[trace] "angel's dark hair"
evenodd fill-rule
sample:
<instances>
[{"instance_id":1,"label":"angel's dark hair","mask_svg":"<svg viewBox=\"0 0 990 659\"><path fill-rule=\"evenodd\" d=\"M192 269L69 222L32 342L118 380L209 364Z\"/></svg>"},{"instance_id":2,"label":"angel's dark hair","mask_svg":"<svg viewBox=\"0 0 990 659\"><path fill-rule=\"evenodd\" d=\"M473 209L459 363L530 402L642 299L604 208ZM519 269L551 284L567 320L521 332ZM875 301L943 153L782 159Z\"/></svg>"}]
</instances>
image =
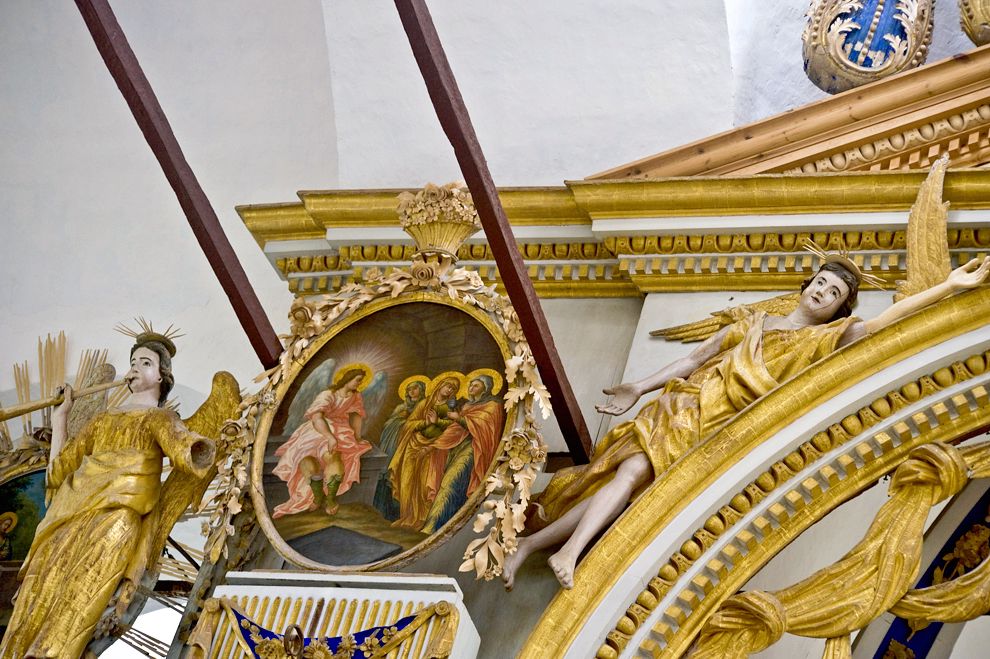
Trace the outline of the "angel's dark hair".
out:
<instances>
[{"instance_id":1,"label":"angel's dark hair","mask_svg":"<svg viewBox=\"0 0 990 659\"><path fill-rule=\"evenodd\" d=\"M825 271L834 273L848 286L849 292L846 298L829 321L830 322L850 316L857 302L859 286L859 280L857 276L838 263L825 263L813 276L806 279L802 282L800 289L803 292L820 272Z\"/></svg>"},{"instance_id":2,"label":"angel's dark hair","mask_svg":"<svg viewBox=\"0 0 990 659\"><path fill-rule=\"evenodd\" d=\"M364 369L354 368L344 372L342 376L338 379L336 383L330 386L330 391L336 391L344 387L346 383L350 381L359 375L364 379L365 373Z\"/></svg>"},{"instance_id":3,"label":"angel's dark hair","mask_svg":"<svg viewBox=\"0 0 990 659\"><path fill-rule=\"evenodd\" d=\"M171 355L168 349L163 343L156 341L146 341L135 343L130 352L131 357L138 348L145 348L157 354L159 358L159 373L161 378L158 405L161 408L167 400L168 395L174 386L174 377L172 372L171 359Z\"/></svg>"}]
</instances>

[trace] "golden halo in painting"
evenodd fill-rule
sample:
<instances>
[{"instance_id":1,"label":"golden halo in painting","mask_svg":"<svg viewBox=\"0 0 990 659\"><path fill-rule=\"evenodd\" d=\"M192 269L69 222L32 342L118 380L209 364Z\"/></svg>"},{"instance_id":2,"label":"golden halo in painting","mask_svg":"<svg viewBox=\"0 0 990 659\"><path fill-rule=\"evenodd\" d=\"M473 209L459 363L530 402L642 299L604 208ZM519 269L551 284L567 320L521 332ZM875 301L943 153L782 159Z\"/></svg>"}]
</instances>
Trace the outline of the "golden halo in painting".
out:
<instances>
[{"instance_id":1,"label":"golden halo in painting","mask_svg":"<svg viewBox=\"0 0 990 659\"><path fill-rule=\"evenodd\" d=\"M481 369L477 369L467 374L466 379L467 383L469 384L471 380L478 378L480 376L488 376L492 380L490 392L492 394L497 394L501 391L503 383L503 376L498 372L492 369L483 368Z\"/></svg>"},{"instance_id":2,"label":"golden halo in painting","mask_svg":"<svg viewBox=\"0 0 990 659\"><path fill-rule=\"evenodd\" d=\"M282 557L301 567L329 571L387 568L405 564L451 537L474 514L485 495L485 483L496 466L503 439L516 424L517 408L504 409L505 361L512 356L509 340L499 323L484 311L444 295L423 292L372 302L317 335L274 390L276 402L259 417L251 469L260 525ZM358 387L344 385L361 374Z\"/></svg>"},{"instance_id":3,"label":"golden halo in painting","mask_svg":"<svg viewBox=\"0 0 990 659\"><path fill-rule=\"evenodd\" d=\"M334 377L332 387L334 389L338 389L342 387L344 383L352 378L357 376L357 372L360 372L362 379L357 387L357 391L361 392L370 384L372 377L371 367L363 363L353 363L340 367Z\"/></svg>"},{"instance_id":4,"label":"golden halo in painting","mask_svg":"<svg viewBox=\"0 0 990 659\"><path fill-rule=\"evenodd\" d=\"M30 549L37 527L46 514L46 453L38 447L16 449L8 454L9 460L0 462L0 561L6 562L5 570L0 571L0 624L7 625L13 610L12 597L20 585L17 575Z\"/></svg>"},{"instance_id":5,"label":"golden halo in painting","mask_svg":"<svg viewBox=\"0 0 990 659\"><path fill-rule=\"evenodd\" d=\"M449 393L447 397L451 398L455 397L462 398L466 395L466 380L464 374L456 371L447 371L436 376L431 380L427 388L427 397L431 396L437 393L438 388L446 382L451 386L454 386L453 391Z\"/></svg>"},{"instance_id":6,"label":"golden halo in painting","mask_svg":"<svg viewBox=\"0 0 990 659\"><path fill-rule=\"evenodd\" d=\"M401 382L397 390L398 399L404 399L408 394L407 390L412 383L419 383L422 388L421 396L424 395L429 384L429 378L422 375L414 375L407 378Z\"/></svg>"},{"instance_id":7,"label":"golden halo in painting","mask_svg":"<svg viewBox=\"0 0 990 659\"><path fill-rule=\"evenodd\" d=\"M10 511L0 514L0 533L10 533L17 527L18 519L16 513ZM6 528L4 528L6 521L7 523Z\"/></svg>"}]
</instances>

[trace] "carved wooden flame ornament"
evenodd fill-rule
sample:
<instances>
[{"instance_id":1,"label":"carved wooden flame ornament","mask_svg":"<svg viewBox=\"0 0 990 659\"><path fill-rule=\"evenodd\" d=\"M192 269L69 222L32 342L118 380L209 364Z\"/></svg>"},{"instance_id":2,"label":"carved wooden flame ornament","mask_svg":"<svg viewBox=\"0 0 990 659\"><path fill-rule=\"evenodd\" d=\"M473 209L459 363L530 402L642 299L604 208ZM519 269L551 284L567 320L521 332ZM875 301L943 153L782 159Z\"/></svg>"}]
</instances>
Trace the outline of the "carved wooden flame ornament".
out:
<instances>
[{"instance_id":1,"label":"carved wooden flame ornament","mask_svg":"<svg viewBox=\"0 0 990 659\"><path fill-rule=\"evenodd\" d=\"M808 21L802 37L805 71L814 84L828 93L838 93L918 66L924 63L932 36L934 0L814 0L808 11Z\"/></svg>"}]
</instances>

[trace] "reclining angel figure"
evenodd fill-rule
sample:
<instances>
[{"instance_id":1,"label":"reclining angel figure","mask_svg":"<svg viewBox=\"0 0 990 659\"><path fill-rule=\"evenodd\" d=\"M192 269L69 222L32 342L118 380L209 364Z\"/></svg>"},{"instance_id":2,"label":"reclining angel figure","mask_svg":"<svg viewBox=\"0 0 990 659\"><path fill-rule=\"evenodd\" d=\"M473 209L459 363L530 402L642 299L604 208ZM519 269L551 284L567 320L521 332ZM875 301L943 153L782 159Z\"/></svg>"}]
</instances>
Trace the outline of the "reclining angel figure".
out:
<instances>
[{"instance_id":1,"label":"reclining angel figure","mask_svg":"<svg viewBox=\"0 0 990 659\"><path fill-rule=\"evenodd\" d=\"M177 351L169 333L159 334L143 323L144 333L128 332L135 339L125 380L132 395L122 405L97 413L75 436L69 437L69 415L74 403L72 388L64 386L64 401L52 414L52 442L46 483L52 501L38 529L19 576L21 580L8 630L0 647L1 659L96 656L127 628L146 600L143 594L156 583L162 550L171 529L186 508L200 500L217 470L217 462L224 454L217 441L224 421L236 415L240 399L238 384L228 372L216 373L210 398L185 422L164 405L174 382L170 361ZM162 483L163 458L169 458L172 470Z\"/></svg>"},{"instance_id":2,"label":"reclining angel figure","mask_svg":"<svg viewBox=\"0 0 990 659\"><path fill-rule=\"evenodd\" d=\"M841 254L822 254L825 264L803 284L795 308L783 316L743 307L735 309L731 322L706 339L693 352L644 379L602 390L613 400L596 408L599 412L617 416L629 410L644 394L660 391L632 420L617 425L598 442L589 464L557 471L545 490L532 500L542 509L528 520L535 532L519 540L517 550L507 558L502 580L511 589L518 568L532 552L563 544L547 561L564 589L572 588L577 558L592 539L621 513L628 503L670 467L672 463L755 400L840 347L876 331L951 294L982 284L990 271L990 258L974 259L950 273L942 282L897 302L873 319L864 321L851 315L861 282L868 278L853 261Z\"/></svg>"}]
</instances>

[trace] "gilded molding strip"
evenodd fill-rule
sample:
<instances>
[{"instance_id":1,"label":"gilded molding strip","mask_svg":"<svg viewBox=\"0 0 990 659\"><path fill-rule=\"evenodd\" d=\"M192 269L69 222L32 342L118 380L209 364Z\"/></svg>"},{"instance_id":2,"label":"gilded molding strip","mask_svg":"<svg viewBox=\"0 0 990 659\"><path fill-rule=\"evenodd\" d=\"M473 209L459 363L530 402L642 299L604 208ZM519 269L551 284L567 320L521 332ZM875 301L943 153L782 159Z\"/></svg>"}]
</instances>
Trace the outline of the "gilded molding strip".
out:
<instances>
[{"instance_id":1,"label":"gilded molding strip","mask_svg":"<svg viewBox=\"0 0 990 659\"><path fill-rule=\"evenodd\" d=\"M784 545L777 546L771 554L761 549L770 532L787 535L786 542L873 482L858 480L852 489L844 482L870 462L872 475L883 464L882 474L894 469L910 450L932 440L932 432L942 441L956 439L946 433L946 424L951 421L954 429L965 432L990 420L987 396L990 373L986 373L989 353L977 353L888 393L811 438L768 469L725 503L668 561L622 617L597 655L604 659L624 650L637 629L652 627L649 638L640 638L639 649L649 651L670 648L669 656L678 656L670 641L688 627L688 621L701 610L700 603L732 574L735 580L750 578L755 572L736 577L741 557L760 550L766 562ZM818 516L805 515L806 525L796 529L790 519L814 502ZM691 629L701 629L695 620Z\"/></svg>"},{"instance_id":2,"label":"gilded molding strip","mask_svg":"<svg viewBox=\"0 0 990 659\"><path fill-rule=\"evenodd\" d=\"M767 174L732 177L702 177L635 180L573 181L565 187L534 189L546 197L545 208L536 203L517 219L507 207L513 225L558 226L572 224L589 225L591 220L615 217L654 217L855 212L886 211L907 211L913 203L927 171L884 171L806 175ZM327 228L398 226L395 191L348 191L317 193L330 198L346 200L317 215L311 215L303 204L276 204L237 206L237 211L257 242L263 246L267 241L325 237ZM990 209L990 171L977 169L952 169L945 174L945 199L956 209Z\"/></svg>"},{"instance_id":3,"label":"gilded molding strip","mask_svg":"<svg viewBox=\"0 0 990 659\"><path fill-rule=\"evenodd\" d=\"M974 107L960 110L946 117L935 119L856 145L823 154L810 161L775 170L785 174L807 174L831 172L926 169L941 156L948 155L954 167L983 166L990 158L990 103L980 103Z\"/></svg>"},{"instance_id":4,"label":"gilded molding strip","mask_svg":"<svg viewBox=\"0 0 990 659\"><path fill-rule=\"evenodd\" d=\"M684 456L634 503L601 538L578 565L574 589L559 592L550 603L524 646L521 657L563 656L580 632L585 623L597 610L617 582L660 532L689 507L698 494L707 490L734 465L797 417L817 409L840 393L876 372L930 347L983 326L990 311L990 288L982 288L949 298L837 352L763 397L704 442Z\"/></svg>"},{"instance_id":5,"label":"gilded molding strip","mask_svg":"<svg viewBox=\"0 0 990 659\"><path fill-rule=\"evenodd\" d=\"M696 254L648 257L619 255L619 267L626 272L639 290L644 293L664 291L668 292L688 290L784 290L796 288L817 270L819 259L807 253L770 253L754 254L735 253L726 255ZM886 289L894 289L896 282L906 277L906 253L902 251L887 251L859 252L850 256L865 271L884 280ZM988 250L951 250L953 268L975 257L985 255Z\"/></svg>"},{"instance_id":6,"label":"gilded molding strip","mask_svg":"<svg viewBox=\"0 0 990 659\"><path fill-rule=\"evenodd\" d=\"M574 181L567 183L579 206L594 220L614 218L752 215L767 215L805 213L840 213L908 210L915 201L918 190L928 174L927 170L837 173L807 176L768 174L733 177L707 177ZM943 199L950 202L953 209L987 208L990 203L990 171L978 169L956 169L946 172Z\"/></svg>"},{"instance_id":7,"label":"gilded molding strip","mask_svg":"<svg viewBox=\"0 0 990 659\"><path fill-rule=\"evenodd\" d=\"M777 290L791 287L799 280L787 260L800 258L802 241L810 238L825 249L838 249L842 241L851 252L897 252L901 264L905 232L869 229L865 219L861 230L799 232L768 228L762 233L731 232L688 235L605 236L600 240L550 239L520 244L520 251L530 267L537 267L534 277L539 294L546 297L592 297L633 296L655 291L738 290ZM768 175L743 177L573 182L566 187L505 190L506 198L514 198L519 217L509 216L516 225L538 225L551 231L556 225L579 224L590 227L593 221L607 226L610 219L708 216L768 216L806 213L897 212L909 210L926 175L925 171L799 176ZM345 235L348 227L397 226L395 191L339 191L302 194L307 203L242 206L236 208L260 247L278 240L287 243L273 248L269 256L294 295L309 295L335 291L353 280L355 265L382 267L412 260L412 244L363 244L343 246L333 251L325 240L328 227ZM990 209L990 170L953 170L946 173L944 197L955 209ZM990 248L990 228L949 228L949 248L980 251ZM488 245L480 243L462 246L457 254L462 261L495 265ZM766 261L739 276L733 260L719 261L725 255L758 256ZM649 267L664 274L643 273L634 256L668 256L682 259ZM701 262L687 263L690 254L709 255L714 259L714 271ZM887 281L902 277L901 268L888 267ZM580 274L568 275L556 267L564 261ZM602 262L617 265L608 274L599 269ZM296 246L286 241L313 240L309 246ZM784 258L784 266L775 265L774 259Z\"/></svg>"},{"instance_id":8,"label":"gilded molding strip","mask_svg":"<svg viewBox=\"0 0 990 659\"><path fill-rule=\"evenodd\" d=\"M853 258L863 267L874 272L890 284L904 277L904 232L875 230L752 234L608 237L603 243L521 244L521 249L541 297L593 297L636 296L648 292L698 290L784 290L798 285L814 266L813 257L799 249L805 240L813 240L826 249L840 249L843 244L854 251ZM356 279L363 268L392 268L411 256L411 246L349 246L333 256L301 256L276 258L275 265L295 295L305 295L333 292ZM959 263L990 250L990 229L953 228L948 231L950 249ZM468 245L459 251L465 265L475 266L486 281L498 283L497 273L487 245Z\"/></svg>"}]
</instances>

